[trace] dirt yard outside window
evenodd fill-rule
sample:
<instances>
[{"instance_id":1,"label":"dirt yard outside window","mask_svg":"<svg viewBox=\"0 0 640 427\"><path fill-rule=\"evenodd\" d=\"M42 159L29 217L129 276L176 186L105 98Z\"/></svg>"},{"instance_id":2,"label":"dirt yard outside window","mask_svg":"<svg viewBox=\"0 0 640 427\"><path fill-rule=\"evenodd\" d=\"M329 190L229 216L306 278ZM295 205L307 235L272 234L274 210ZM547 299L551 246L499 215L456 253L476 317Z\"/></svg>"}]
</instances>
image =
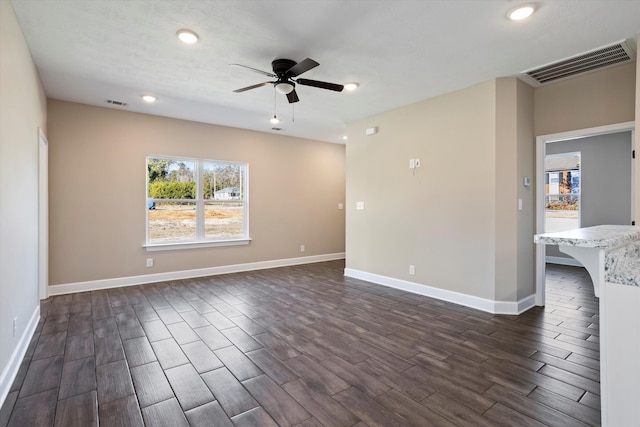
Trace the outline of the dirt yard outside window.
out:
<instances>
[{"instance_id":1,"label":"dirt yard outside window","mask_svg":"<svg viewBox=\"0 0 640 427\"><path fill-rule=\"evenodd\" d=\"M176 204L166 203L156 203L155 208L148 211L149 231L149 242L160 243L196 240L196 212L195 203ZM241 203L225 203L205 202L205 239L228 239L243 237L244 210Z\"/></svg>"}]
</instances>

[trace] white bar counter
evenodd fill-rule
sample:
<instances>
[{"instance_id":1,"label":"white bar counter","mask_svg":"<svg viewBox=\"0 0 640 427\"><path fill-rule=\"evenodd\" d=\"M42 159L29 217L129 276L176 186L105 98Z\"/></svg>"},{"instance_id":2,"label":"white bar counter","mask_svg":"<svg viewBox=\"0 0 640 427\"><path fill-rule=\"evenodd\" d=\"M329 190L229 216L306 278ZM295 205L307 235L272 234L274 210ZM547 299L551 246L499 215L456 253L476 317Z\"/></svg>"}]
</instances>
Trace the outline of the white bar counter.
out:
<instances>
[{"instance_id":1,"label":"white bar counter","mask_svg":"<svg viewBox=\"0 0 640 427\"><path fill-rule=\"evenodd\" d=\"M600 297L599 305L600 323L600 370L601 412L602 426L623 426L640 425L640 333L638 329L640 322L640 226L601 225L562 232L536 235L534 239L535 243L558 245L561 251L574 257L586 267L593 281L595 294Z\"/></svg>"}]
</instances>

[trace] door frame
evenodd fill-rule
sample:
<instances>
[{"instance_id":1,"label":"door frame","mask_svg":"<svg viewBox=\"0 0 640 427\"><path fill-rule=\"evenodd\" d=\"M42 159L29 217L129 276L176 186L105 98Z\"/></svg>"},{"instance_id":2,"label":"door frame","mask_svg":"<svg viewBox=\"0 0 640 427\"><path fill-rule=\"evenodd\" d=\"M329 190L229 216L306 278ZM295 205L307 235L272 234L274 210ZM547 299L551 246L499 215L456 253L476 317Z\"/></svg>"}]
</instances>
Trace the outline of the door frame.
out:
<instances>
[{"instance_id":1,"label":"door frame","mask_svg":"<svg viewBox=\"0 0 640 427\"><path fill-rule=\"evenodd\" d=\"M546 144L550 143L590 137L600 135L631 131L631 146L633 151L635 148L635 121L627 122L583 129L539 136L536 137L536 185L536 234L544 233L545 198L544 183ZM546 245L537 243L535 252L536 256L535 275L536 286L535 303L538 306L545 306L545 271ZM634 218L635 194L635 164L632 164L632 174L631 178L631 218Z\"/></svg>"},{"instance_id":2,"label":"door frame","mask_svg":"<svg viewBox=\"0 0 640 427\"><path fill-rule=\"evenodd\" d=\"M49 241L48 236L49 232L48 209L48 141L42 129L38 127L38 293L40 301L48 297L48 247Z\"/></svg>"}]
</instances>

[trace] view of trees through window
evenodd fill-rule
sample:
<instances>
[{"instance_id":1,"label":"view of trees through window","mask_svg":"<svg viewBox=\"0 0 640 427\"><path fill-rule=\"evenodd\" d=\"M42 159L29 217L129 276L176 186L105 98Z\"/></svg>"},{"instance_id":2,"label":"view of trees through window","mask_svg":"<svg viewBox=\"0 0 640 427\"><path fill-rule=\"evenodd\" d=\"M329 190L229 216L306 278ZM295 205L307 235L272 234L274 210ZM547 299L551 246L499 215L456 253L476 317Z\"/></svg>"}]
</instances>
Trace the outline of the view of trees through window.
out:
<instances>
[{"instance_id":1,"label":"view of trees through window","mask_svg":"<svg viewBox=\"0 0 640 427\"><path fill-rule=\"evenodd\" d=\"M246 164L208 160L149 157L147 161L147 209L148 243L159 243L241 239L247 237L245 192L246 184Z\"/></svg>"}]
</instances>

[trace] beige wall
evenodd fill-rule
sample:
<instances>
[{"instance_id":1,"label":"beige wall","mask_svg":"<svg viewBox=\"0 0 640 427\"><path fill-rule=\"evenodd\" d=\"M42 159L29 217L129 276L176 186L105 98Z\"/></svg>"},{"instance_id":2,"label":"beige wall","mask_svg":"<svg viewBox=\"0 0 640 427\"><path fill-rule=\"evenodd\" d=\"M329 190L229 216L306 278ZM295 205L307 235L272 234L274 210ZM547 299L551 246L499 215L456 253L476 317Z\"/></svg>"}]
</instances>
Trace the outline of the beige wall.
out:
<instances>
[{"instance_id":1,"label":"beige wall","mask_svg":"<svg viewBox=\"0 0 640 427\"><path fill-rule=\"evenodd\" d=\"M636 67L634 63L630 63L543 86L535 89L534 99L535 107L535 136L545 135L631 121L635 121L635 95Z\"/></svg>"},{"instance_id":2,"label":"beige wall","mask_svg":"<svg viewBox=\"0 0 640 427\"><path fill-rule=\"evenodd\" d=\"M3 393L12 380L12 368L19 365L23 354L18 354L17 365L10 366L10 359L26 329L28 323L38 306L38 127L46 131L46 99L35 67L9 1L0 1L0 247L0 404L4 398ZM13 318L17 318L17 328L15 338L12 332ZM27 344L31 336L25 336Z\"/></svg>"},{"instance_id":3,"label":"beige wall","mask_svg":"<svg viewBox=\"0 0 640 427\"><path fill-rule=\"evenodd\" d=\"M495 112L496 82L491 81L462 90L424 101L349 124L347 151L347 268L463 293L492 300L494 296L495 270L495 199L496 157ZM421 158L422 166L413 173L408 166L409 158ZM378 126L379 132L372 136L365 136L365 128ZM365 202L365 210L356 210L356 201ZM415 276L409 275L409 265L415 265Z\"/></svg>"},{"instance_id":4,"label":"beige wall","mask_svg":"<svg viewBox=\"0 0 640 427\"><path fill-rule=\"evenodd\" d=\"M535 223L535 136L635 120L636 64L627 64L534 89L515 78L501 78L375 116L350 124L347 151L347 269L403 280L496 301L517 302L535 293L534 271L535 253L532 239ZM420 157L424 165L413 175L408 168L408 159ZM364 137L364 129L379 126L379 134ZM532 186L526 189L522 183L525 176L531 177ZM365 201L365 210L355 210L356 201ZM416 265L416 276L408 275L409 264ZM523 211L517 209L518 199L522 199Z\"/></svg>"},{"instance_id":5,"label":"beige wall","mask_svg":"<svg viewBox=\"0 0 640 427\"><path fill-rule=\"evenodd\" d=\"M50 157L50 284L54 285L132 276L344 252L344 210L338 210L338 203L344 202L345 147L340 145L153 116L54 100L48 104ZM249 162L250 234L252 241L249 245L159 252L147 252L143 247L145 240L145 159L148 154ZM154 268L145 268L145 262L148 257L154 258ZM305 245L307 251L300 253L300 245Z\"/></svg>"},{"instance_id":6,"label":"beige wall","mask_svg":"<svg viewBox=\"0 0 640 427\"><path fill-rule=\"evenodd\" d=\"M639 56L634 63L622 65L537 88L534 93L535 113L535 132L537 136L634 121L637 123L640 105L637 82L640 77ZM635 161L634 212L635 220L640 222L640 165Z\"/></svg>"},{"instance_id":7,"label":"beige wall","mask_svg":"<svg viewBox=\"0 0 640 427\"><path fill-rule=\"evenodd\" d=\"M521 81L514 78L498 78L496 82L496 173L495 188L496 194L495 227L496 255L495 301L517 301L534 294L534 246L533 239L535 206L533 187L524 187L523 182L525 175L534 181L534 152L535 142L533 134L533 89ZM518 210L518 199L522 200L523 211Z\"/></svg>"},{"instance_id":8,"label":"beige wall","mask_svg":"<svg viewBox=\"0 0 640 427\"><path fill-rule=\"evenodd\" d=\"M534 89L518 79L517 84L517 141L518 151L517 155L518 171L517 178L518 198L523 199L523 210L518 212L517 250L518 254L517 261L518 266L517 277L517 301L535 293L535 245L532 241L532 237L535 231L536 218L535 199L535 148L534 125ZM523 183L525 177L530 177L531 187L525 187Z\"/></svg>"}]
</instances>

